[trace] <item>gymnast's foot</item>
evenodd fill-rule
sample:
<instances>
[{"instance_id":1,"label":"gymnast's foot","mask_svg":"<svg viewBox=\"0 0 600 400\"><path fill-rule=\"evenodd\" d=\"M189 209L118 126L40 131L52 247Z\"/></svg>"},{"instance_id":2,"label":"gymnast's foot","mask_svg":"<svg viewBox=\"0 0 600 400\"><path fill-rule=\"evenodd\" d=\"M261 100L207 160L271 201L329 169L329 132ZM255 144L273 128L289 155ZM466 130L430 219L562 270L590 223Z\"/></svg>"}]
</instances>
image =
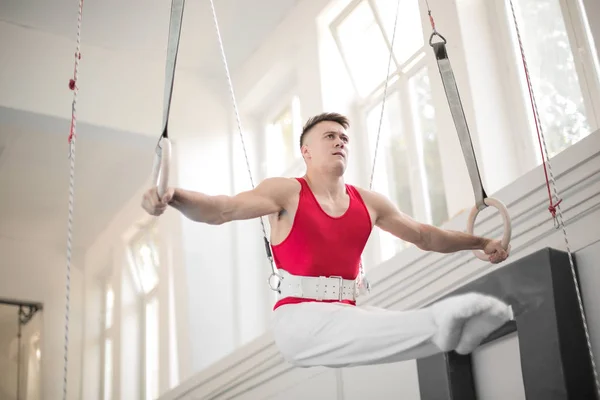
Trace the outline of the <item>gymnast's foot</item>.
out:
<instances>
[{"instance_id":1,"label":"gymnast's foot","mask_svg":"<svg viewBox=\"0 0 600 400\"><path fill-rule=\"evenodd\" d=\"M435 303L431 307L438 330L432 339L433 343L445 352L453 350L460 354L467 354L471 352L490 334L513 318L511 307L494 297L473 293L454 296Z\"/></svg>"},{"instance_id":2,"label":"gymnast's foot","mask_svg":"<svg viewBox=\"0 0 600 400\"><path fill-rule=\"evenodd\" d=\"M509 321L513 318L511 307L493 298L490 298L490 303L488 308L480 314L470 318L463 327L462 336L455 350L459 354L468 354L475 350L485 338Z\"/></svg>"}]
</instances>

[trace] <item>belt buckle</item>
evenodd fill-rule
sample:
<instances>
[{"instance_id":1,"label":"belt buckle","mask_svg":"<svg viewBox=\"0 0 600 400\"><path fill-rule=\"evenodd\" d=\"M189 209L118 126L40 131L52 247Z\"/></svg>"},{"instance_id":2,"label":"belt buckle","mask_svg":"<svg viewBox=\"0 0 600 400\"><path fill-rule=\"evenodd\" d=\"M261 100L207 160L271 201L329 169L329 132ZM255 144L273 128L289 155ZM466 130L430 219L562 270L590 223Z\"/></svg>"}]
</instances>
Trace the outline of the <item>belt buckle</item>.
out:
<instances>
[{"instance_id":1,"label":"belt buckle","mask_svg":"<svg viewBox=\"0 0 600 400\"><path fill-rule=\"evenodd\" d=\"M342 301L343 295L342 297L343 289L343 278L340 276L331 276L328 278L333 278L338 279L339 283L338 288L339 292L338 297L338 301Z\"/></svg>"}]
</instances>

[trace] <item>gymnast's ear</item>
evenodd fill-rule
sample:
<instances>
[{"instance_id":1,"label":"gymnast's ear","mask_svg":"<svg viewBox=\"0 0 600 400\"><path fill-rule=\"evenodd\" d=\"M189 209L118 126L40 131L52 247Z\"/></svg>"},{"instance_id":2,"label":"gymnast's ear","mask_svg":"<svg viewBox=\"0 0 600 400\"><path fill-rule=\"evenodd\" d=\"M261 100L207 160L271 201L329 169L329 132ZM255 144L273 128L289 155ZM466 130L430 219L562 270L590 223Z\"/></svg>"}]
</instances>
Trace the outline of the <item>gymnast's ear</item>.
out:
<instances>
[{"instance_id":1,"label":"gymnast's ear","mask_svg":"<svg viewBox=\"0 0 600 400\"><path fill-rule=\"evenodd\" d=\"M303 144L300 149L303 159L306 160L311 158L310 151L309 147L305 144Z\"/></svg>"}]
</instances>

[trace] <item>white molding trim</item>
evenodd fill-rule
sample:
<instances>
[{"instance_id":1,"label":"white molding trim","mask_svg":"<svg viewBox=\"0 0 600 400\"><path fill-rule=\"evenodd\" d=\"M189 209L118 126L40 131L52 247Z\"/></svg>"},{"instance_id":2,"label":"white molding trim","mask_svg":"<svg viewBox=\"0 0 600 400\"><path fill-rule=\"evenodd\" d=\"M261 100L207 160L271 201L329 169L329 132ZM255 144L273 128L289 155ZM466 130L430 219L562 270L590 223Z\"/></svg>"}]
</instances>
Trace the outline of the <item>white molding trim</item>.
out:
<instances>
[{"instance_id":1,"label":"white molding trim","mask_svg":"<svg viewBox=\"0 0 600 400\"><path fill-rule=\"evenodd\" d=\"M295 368L285 362L275 346L269 331L161 396L160 400L189 399L243 399L270 398L322 374L331 374L332 385L336 385L336 375L326 368ZM478 260L470 251L447 255L423 252L415 247L410 247L370 271L369 275L374 288L371 294L358 303L387 308L401 309L421 307L451 291L504 265L491 265ZM600 130L592 134L551 160L560 196L564 199L561 206L572 252L600 240L600 139ZM542 167L539 166L491 196L502 200L509 209L512 218L513 236L510 263L544 247L566 249L561 230L555 229L547 208L548 199ZM497 212L483 211L476 224L475 232L496 237L501 236L502 222ZM463 212L448 223L444 228L465 231L467 214ZM344 390L341 386L338 381L337 390Z\"/></svg>"}]
</instances>

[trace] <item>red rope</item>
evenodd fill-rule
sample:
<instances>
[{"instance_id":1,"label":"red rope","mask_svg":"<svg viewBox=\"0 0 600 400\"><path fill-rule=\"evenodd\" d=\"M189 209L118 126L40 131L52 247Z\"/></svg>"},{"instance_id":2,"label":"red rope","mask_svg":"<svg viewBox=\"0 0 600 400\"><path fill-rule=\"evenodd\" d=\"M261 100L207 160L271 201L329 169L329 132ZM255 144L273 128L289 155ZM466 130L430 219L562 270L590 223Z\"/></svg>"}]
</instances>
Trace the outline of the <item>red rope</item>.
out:
<instances>
[{"instance_id":1,"label":"red rope","mask_svg":"<svg viewBox=\"0 0 600 400\"><path fill-rule=\"evenodd\" d=\"M527 82L529 95L533 113L536 129L540 151L542 159L542 163L544 170L545 177L549 200L549 205L548 209L551 214L553 218L556 218L556 207L563 201L560 199L554 204L553 202L546 164L542 141L541 133L534 100L531 81L526 63L524 51L519 37L519 42L525 75Z\"/></svg>"},{"instance_id":2,"label":"red rope","mask_svg":"<svg viewBox=\"0 0 600 400\"><path fill-rule=\"evenodd\" d=\"M68 138L68 142L71 143L75 134L75 116L73 108L72 110L72 116L71 120L69 137ZM68 85L70 90L75 90L76 84L76 78L75 80L76 75L75 66L73 76L74 77L69 80L69 85ZM80 60L81 58L81 54L76 52L75 56L76 60Z\"/></svg>"},{"instance_id":3,"label":"red rope","mask_svg":"<svg viewBox=\"0 0 600 400\"><path fill-rule=\"evenodd\" d=\"M436 31L435 24L435 22L432 16L431 10L428 10L428 13L431 26L434 32Z\"/></svg>"}]
</instances>

